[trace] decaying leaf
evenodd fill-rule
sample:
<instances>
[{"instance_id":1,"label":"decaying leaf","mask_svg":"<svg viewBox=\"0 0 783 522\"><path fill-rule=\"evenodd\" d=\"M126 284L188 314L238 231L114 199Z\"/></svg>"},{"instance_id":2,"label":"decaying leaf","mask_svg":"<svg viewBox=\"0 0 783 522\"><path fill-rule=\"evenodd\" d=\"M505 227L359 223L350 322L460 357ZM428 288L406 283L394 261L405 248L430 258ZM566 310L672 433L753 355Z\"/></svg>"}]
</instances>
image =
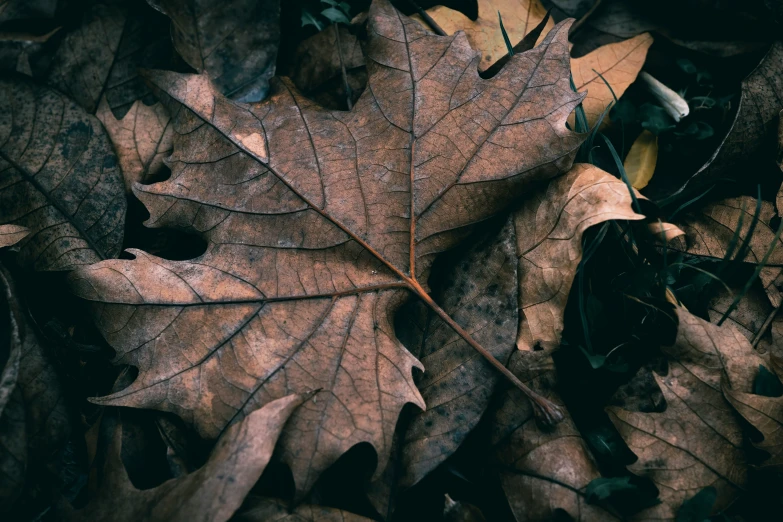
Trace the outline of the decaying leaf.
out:
<instances>
[{"instance_id":1,"label":"decaying leaf","mask_svg":"<svg viewBox=\"0 0 783 522\"><path fill-rule=\"evenodd\" d=\"M769 456L760 466L778 469L783 468L783 399L779 397L769 397L727 388L725 392L725 396L738 413L762 434L764 439L754 445L767 452ZM779 379L783 378L783 362L777 355L771 355L771 363L773 370Z\"/></svg>"},{"instance_id":2,"label":"decaying leaf","mask_svg":"<svg viewBox=\"0 0 783 522\"><path fill-rule=\"evenodd\" d=\"M64 30L63 40L52 58L46 77L48 83L75 100L88 112L95 113L99 103L104 95L115 117L122 118L135 101L141 100L151 104L154 100L148 88L138 74L138 67L170 67L173 52L166 28L166 19L141 2L129 2L125 0L99 0L89 4L83 12L81 22L70 30Z\"/></svg>"},{"instance_id":3,"label":"decaying leaf","mask_svg":"<svg viewBox=\"0 0 783 522\"><path fill-rule=\"evenodd\" d=\"M587 228L598 223L613 219L637 220L645 217L634 212L631 207L631 196L623 182L592 165L578 164L566 175L551 182L545 191L537 192L514 216L517 240L517 256L519 261L520 330L517 345L521 350L531 350L538 345L549 349L559 345L563 326L564 311L572 283L582 256L582 235Z\"/></svg>"},{"instance_id":4,"label":"decaying leaf","mask_svg":"<svg viewBox=\"0 0 783 522\"><path fill-rule=\"evenodd\" d=\"M454 500L446 493L443 514L443 518L445 522L486 522L486 519L480 509L474 505L466 502L458 501Z\"/></svg>"},{"instance_id":5,"label":"decaying leaf","mask_svg":"<svg viewBox=\"0 0 783 522\"><path fill-rule=\"evenodd\" d=\"M278 396L322 388L320 396L295 413L281 438L282 457L292 469L300 495L311 487L318 475L352 445L369 441L379 453L378 475L384 470L397 417L405 402L425 406L412 381L411 368L420 365L394 336L391 317L410 291L440 311L423 287L435 255L462 240L473 224L497 212L536 181L550 178L568 169L583 137L568 130L564 122L581 97L569 89L566 23L557 26L537 48L514 57L499 75L483 81L475 68L478 58L462 33L448 38L431 35L382 0L371 6L366 53L370 85L350 113L326 111L299 96L288 83L278 83L274 94L261 104L245 105L225 99L204 76L152 71L148 78L177 116L170 180L133 189L151 213L150 226L173 226L198 233L210 243L206 253L193 261L169 262L135 250L136 260L99 263L71 274L72 290L94 304L96 323L118 354L117 361L138 366L140 375L130 387L97 402L170 411L193 423L200 434L214 438L223 428ZM546 402L536 401L542 415L550 413Z\"/></svg>"},{"instance_id":6,"label":"decaying leaf","mask_svg":"<svg viewBox=\"0 0 783 522\"><path fill-rule=\"evenodd\" d=\"M401 443L402 473L399 481L403 488L414 485L453 453L477 424L487 408L498 381L502 376L450 327L420 302L410 324L405 326L412 338L405 344L427 369L417 383L428 410L413 414ZM513 223L510 218L497 237L482 241L452 261L453 269L449 270L449 285L434 297L446 312L499 360L505 363L514 349L517 334L518 314L516 241Z\"/></svg>"},{"instance_id":7,"label":"decaying leaf","mask_svg":"<svg viewBox=\"0 0 783 522\"><path fill-rule=\"evenodd\" d=\"M153 489L137 490L130 482L120 456L122 433L121 426L116 430L103 466L102 482L95 497L82 509L76 510L64 499L58 506L64 520L170 521L203 521L218 522L228 520L240 506L246 495L261 475L270 459L277 440L286 422L294 410L310 397L290 395L271 402L230 427L222 435L204 466L193 473L168 481Z\"/></svg>"},{"instance_id":8,"label":"decaying leaf","mask_svg":"<svg viewBox=\"0 0 783 522\"><path fill-rule=\"evenodd\" d=\"M278 499L271 498L249 497L240 512L231 519L235 522L266 522L270 521L279 522L370 522L370 519L342 510L328 507L311 505L301 505L291 510L288 504Z\"/></svg>"},{"instance_id":9,"label":"decaying leaf","mask_svg":"<svg viewBox=\"0 0 783 522\"><path fill-rule=\"evenodd\" d=\"M756 356L747 340L729 324L719 328L678 308L679 327L675 344L663 350L670 356L668 375L662 377L655 375L667 404L666 410L658 413L637 413L613 407L608 409L610 417L630 448L640 459L628 468L635 473L651 479L659 489L660 504L647 509L637 516L641 519L674 520L681 503L706 487L714 487L718 493L714 511L722 509L731 503L744 486L747 478L747 468L743 447L743 430L733 409L723 396L722 385L736 391L747 392L751 390L760 359Z\"/></svg>"},{"instance_id":10,"label":"decaying leaf","mask_svg":"<svg viewBox=\"0 0 783 522\"><path fill-rule=\"evenodd\" d=\"M346 79L349 87L351 105L357 101L367 82L367 73L359 40L348 28L341 24L333 24L326 29L301 42L297 48L295 62L292 67L291 78L298 89L303 93L325 107L347 109L347 95L344 84ZM342 73L344 67L346 76L344 81Z\"/></svg>"},{"instance_id":11,"label":"decaying leaf","mask_svg":"<svg viewBox=\"0 0 783 522\"><path fill-rule=\"evenodd\" d=\"M510 390L502 397L494 418L492 434L500 467L501 482L516 520L523 522L538 522L556 519L556 511L563 510L575 520L586 522L612 521L617 519L601 508L587 503L584 492L588 484L600 475L594 462L572 419L568 417L551 430L541 430L536 424L532 410L517 390ZM556 390L556 375L550 349L528 352L518 351L513 354L509 367L521 379L552 400L561 402Z\"/></svg>"},{"instance_id":12,"label":"decaying leaf","mask_svg":"<svg viewBox=\"0 0 783 522\"><path fill-rule=\"evenodd\" d=\"M434 296L445 311L499 360L506 362L513 351L520 320L533 339L529 319L540 319L539 331L545 331L546 347L559 345L565 305L581 254L582 233L589 227L608 219L641 219L631 209L631 198L623 182L593 166L577 164L570 172L529 195L496 237L482 241L449 262L448 286ZM445 323L422 305L414 313L406 329L411 337L406 344L425 366L427 372L416 382L429 409L412 416L401 444L402 465L401 486L408 487L416 483L453 453L477 424L487 407L499 378L497 372ZM532 344L520 344L525 349L532 349Z\"/></svg>"},{"instance_id":13,"label":"decaying leaf","mask_svg":"<svg viewBox=\"0 0 783 522\"><path fill-rule=\"evenodd\" d=\"M615 100L615 96L619 99L630 85L635 81L645 61L648 49L653 44L653 38L648 32L627 40L602 46L583 56L571 59L571 64L574 83L578 91L587 93L583 106L590 126L595 125L603 112Z\"/></svg>"},{"instance_id":14,"label":"decaying leaf","mask_svg":"<svg viewBox=\"0 0 783 522\"><path fill-rule=\"evenodd\" d=\"M570 61L574 83L578 91L587 93L583 106L590 126L594 125L604 111L614 100L613 92L619 98L635 80L644 63L649 48L653 41L653 37L646 33L624 41L602 46L588 54ZM482 50L483 54L480 70L484 70L507 54L507 48L500 29L496 14L499 9L503 18L503 23L513 44L519 41L542 21L547 12L538 0L526 0L522 2L498 0L480 0L479 5L479 18L474 22L458 11L442 6L435 7L427 11L448 34L461 30L465 31L469 41L474 48ZM542 32L542 38L551 28L551 20Z\"/></svg>"},{"instance_id":15,"label":"decaying leaf","mask_svg":"<svg viewBox=\"0 0 783 522\"><path fill-rule=\"evenodd\" d=\"M752 224L757 202L754 197L743 196L707 204L697 211L688 213L674 223L685 232L685 236L673 240L669 247L689 254L724 259L733 241L736 245L743 244ZM763 258L775 239L775 231L770 226L770 222L775 216L775 210L771 202L761 201L761 210L746 252L742 260L751 263L759 263ZM761 270L759 277L773 306L778 306L781 302L781 294L774 284L783 269L783 249L779 244L772 252L765 267ZM737 242L733 240L742 214L742 220ZM733 248L732 259L740 254L740 246Z\"/></svg>"},{"instance_id":16,"label":"decaying leaf","mask_svg":"<svg viewBox=\"0 0 783 522\"><path fill-rule=\"evenodd\" d=\"M0 515L19 520L39 512L53 500L50 496L58 486L61 453L72 431L71 417L66 406L57 373L24 311L20 307L10 275L0 265L0 305L8 315L0 319L3 335L8 337L1 342L0 359L4 365L0 378ZM39 483L47 485L42 488L37 487Z\"/></svg>"},{"instance_id":17,"label":"decaying leaf","mask_svg":"<svg viewBox=\"0 0 783 522\"><path fill-rule=\"evenodd\" d=\"M0 71L7 72L15 71L28 76L33 76L33 72L30 63L38 54L43 52L44 46L49 39L62 28L58 27L44 34L37 34L21 32L17 33L8 33L0 31Z\"/></svg>"},{"instance_id":18,"label":"decaying leaf","mask_svg":"<svg viewBox=\"0 0 783 522\"><path fill-rule=\"evenodd\" d=\"M102 123L115 147L126 186L126 191L130 192L135 182L146 183L162 168L165 158L171 154L173 137L173 132L170 125L170 117L164 106L159 103L149 106L137 100L121 120L115 118L104 98L99 105L96 115Z\"/></svg>"},{"instance_id":19,"label":"decaying leaf","mask_svg":"<svg viewBox=\"0 0 783 522\"><path fill-rule=\"evenodd\" d=\"M547 12L539 0L478 0L478 18L473 21L460 12L440 5L426 11L447 34L453 34L460 30L464 31L472 47L482 52L479 68L482 72L508 53L507 48L499 26L498 13L500 14L512 45L520 41L543 20ZM541 39L555 26L551 18L542 32Z\"/></svg>"},{"instance_id":20,"label":"decaying leaf","mask_svg":"<svg viewBox=\"0 0 783 522\"><path fill-rule=\"evenodd\" d=\"M742 82L742 92L736 116L726 135L717 150L689 180L685 186L691 189L709 186L725 178L736 179L748 170L748 166L743 166L743 162L755 161L762 165L767 164L772 165L775 157L775 135L778 115L783 108L783 42L777 42L772 46L756 69Z\"/></svg>"},{"instance_id":21,"label":"decaying leaf","mask_svg":"<svg viewBox=\"0 0 783 522\"><path fill-rule=\"evenodd\" d=\"M778 116L779 121L778 126L778 148L777 163L783 173L783 110L782 108ZM776 199L776 207L779 217L783 212L783 190L779 189Z\"/></svg>"},{"instance_id":22,"label":"decaying leaf","mask_svg":"<svg viewBox=\"0 0 783 522\"><path fill-rule=\"evenodd\" d=\"M0 225L0 248L3 248L11 246L17 243L29 234L29 230L25 227L17 225Z\"/></svg>"},{"instance_id":23,"label":"decaying leaf","mask_svg":"<svg viewBox=\"0 0 783 522\"><path fill-rule=\"evenodd\" d=\"M237 101L256 102L264 98L269 88L269 79L274 75L279 37L280 0L148 0L149 4L169 17L172 23L172 35L175 48L185 61L199 72L206 72L221 93Z\"/></svg>"},{"instance_id":24,"label":"decaying leaf","mask_svg":"<svg viewBox=\"0 0 783 522\"><path fill-rule=\"evenodd\" d=\"M58 5L58 0L2 0L0 3L0 23L15 20L39 18L51 18L55 15Z\"/></svg>"},{"instance_id":25,"label":"decaying leaf","mask_svg":"<svg viewBox=\"0 0 783 522\"><path fill-rule=\"evenodd\" d=\"M640 190L647 186L654 173L657 162L658 150L658 145L657 136L648 130L644 130L634 142L629 151L624 162L624 167L628 179L634 188Z\"/></svg>"},{"instance_id":26,"label":"decaying leaf","mask_svg":"<svg viewBox=\"0 0 783 522\"><path fill-rule=\"evenodd\" d=\"M668 242L676 238L684 236L686 233L678 227L670 223L660 222L653 222L648 225L648 229L654 236L656 241L660 244L666 244L668 249Z\"/></svg>"},{"instance_id":27,"label":"decaying leaf","mask_svg":"<svg viewBox=\"0 0 783 522\"><path fill-rule=\"evenodd\" d=\"M117 256L121 247L126 206L121 176L112 147L97 119L87 114L66 97L51 89L37 85L22 77L0 80L0 223L20 225L29 229L30 234L19 244L22 262L38 270L65 270Z\"/></svg>"}]
</instances>

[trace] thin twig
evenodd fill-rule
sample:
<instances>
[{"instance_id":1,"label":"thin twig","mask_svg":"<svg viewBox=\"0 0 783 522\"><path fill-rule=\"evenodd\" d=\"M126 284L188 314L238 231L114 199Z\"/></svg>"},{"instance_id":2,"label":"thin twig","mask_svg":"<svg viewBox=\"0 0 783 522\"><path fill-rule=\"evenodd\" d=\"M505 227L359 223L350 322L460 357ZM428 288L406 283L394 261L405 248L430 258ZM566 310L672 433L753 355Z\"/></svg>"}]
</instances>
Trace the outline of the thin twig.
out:
<instances>
[{"instance_id":1,"label":"thin twig","mask_svg":"<svg viewBox=\"0 0 783 522\"><path fill-rule=\"evenodd\" d=\"M569 37L573 36L586 22L594 13L601 4L603 0L596 0L590 9L580 18L572 25L569 31Z\"/></svg>"},{"instance_id":2,"label":"thin twig","mask_svg":"<svg viewBox=\"0 0 783 522\"><path fill-rule=\"evenodd\" d=\"M560 407L531 389L525 384L504 365L499 361L487 350L477 342L436 303L418 283L415 279L411 281L412 289L438 316L491 364L528 397L532 404L535 415L539 420L547 425L555 425L564 419L564 413Z\"/></svg>"},{"instance_id":3,"label":"thin twig","mask_svg":"<svg viewBox=\"0 0 783 522\"><path fill-rule=\"evenodd\" d=\"M783 302L773 309L768 315L765 321L759 330L755 333L751 343L752 347L755 349L764 334L769 327L779 311Z\"/></svg>"}]
</instances>

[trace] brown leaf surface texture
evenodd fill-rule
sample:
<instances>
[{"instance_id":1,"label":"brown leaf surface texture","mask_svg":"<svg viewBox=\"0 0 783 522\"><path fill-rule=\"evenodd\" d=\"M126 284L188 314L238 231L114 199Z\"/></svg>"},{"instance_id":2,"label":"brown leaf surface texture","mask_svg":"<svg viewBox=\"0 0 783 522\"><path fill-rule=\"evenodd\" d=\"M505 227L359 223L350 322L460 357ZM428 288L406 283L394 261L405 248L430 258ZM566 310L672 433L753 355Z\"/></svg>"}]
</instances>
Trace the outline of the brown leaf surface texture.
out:
<instances>
[{"instance_id":1,"label":"brown leaf surface texture","mask_svg":"<svg viewBox=\"0 0 783 522\"><path fill-rule=\"evenodd\" d=\"M724 390L725 396L738 413L762 434L764 439L754 445L758 448L767 452L770 456L760 464L763 467L773 468L778 470L783 469L783 397L769 397L728 388ZM779 379L783 379L783 360L773 353L770 357L771 368Z\"/></svg>"},{"instance_id":2,"label":"brown leaf surface texture","mask_svg":"<svg viewBox=\"0 0 783 522\"><path fill-rule=\"evenodd\" d=\"M483 52L478 68L483 71L507 54L507 48L499 27L498 12L502 17L503 23L512 45L514 45L535 28L545 18L547 11L539 0L478 0L478 19L473 21L460 12L440 5L426 11L447 34L452 34L460 30L464 31L472 47ZM542 33L541 39L555 26L551 17Z\"/></svg>"},{"instance_id":3,"label":"brown leaf surface texture","mask_svg":"<svg viewBox=\"0 0 783 522\"><path fill-rule=\"evenodd\" d=\"M291 510L288 504L281 500L272 498L249 497L243 505L242 511L232 518L232 522L370 522L370 519L339 509L314 505L301 505Z\"/></svg>"},{"instance_id":4,"label":"brown leaf surface texture","mask_svg":"<svg viewBox=\"0 0 783 522\"><path fill-rule=\"evenodd\" d=\"M582 234L589 227L610 219L643 219L631 210L631 199L624 182L593 166L579 163L570 171L529 195L495 239L480 242L454 262L449 286L435 297L446 312L503 362L507 361L517 340L518 326L524 332L519 347L531 351L536 343L552 348L559 345L565 305L582 253ZM422 306L420 320L410 325L414 339L407 345L426 367L426 373L416 382L429 409L413 416L402 444L403 466L402 486L409 486L417 482L455 451L478 422L486 409L500 375L446 324Z\"/></svg>"},{"instance_id":5,"label":"brown leaf surface texture","mask_svg":"<svg viewBox=\"0 0 783 522\"><path fill-rule=\"evenodd\" d=\"M659 489L661 504L646 509L637 516L641 519L674 520L681 503L706 487L715 487L719 495L713 510L723 509L733 501L747 482L747 468L743 447L743 429L731 404L723 398L722 385L741 392L750 392L760 362L747 341L731 324L719 327L694 316L680 308L676 311L680 321L675 345L663 349L670 357L668 374L663 377L654 375L667 403L666 411L658 413L638 413L612 407L607 410L610 417L630 448L640 459L628 468L636 474L650 478Z\"/></svg>"},{"instance_id":6,"label":"brown leaf surface texture","mask_svg":"<svg viewBox=\"0 0 783 522\"><path fill-rule=\"evenodd\" d=\"M90 3L84 11L80 22L63 36L47 70L46 77L47 82L72 98L88 112L94 113L104 95L115 117L122 118L136 100L143 100L148 104L154 101L149 89L138 73L138 67L158 68L171 67L172 45L168 36L167 19L141 2L129 2L125 0L100 0Z\"/></svg>"},{"instance_id":7,"label":"brown leaf surface texture","mask_svg":"<svg viewBox=\"0 0 783 522\"><path fill-rule=\"evenodd\" d=\"M31 232L25 227L17 225L0 225L0 248L12 246L20 241Z\"/></svg>"},{"instance_id":8,"label":"brown leaf surface texture","mask_svg":"<svg viewBox=\"0 0 783 522\"><path fill-rule=\"evenodd\" d=\"M355 103L366 86L367 76L363 54L359 40L348 27L341 24L333 24L326 29L301 42L297 48L295 60L289 75L298 89L324 107L338 109L347 109L347 95L341 69L345 68L351 103Z\"/></svg>"},{"instance_id":9,"label":"brown leaf surface texture","mask_svg":"<svg viewBox=\"0 0 783 522\"><path fill-rule=\"evenodd\" d=\"M120 171L111 145L98 120L87 114L70 100L52 89L36 85L22 77L0 80L0 212L0 223L26 226L31 233L19 244L22 263L39 270L64 270L118 256L122 243L126 203Z\"/></svg>"},{"instance_id":10,"label":"brown leaf surface texture","mask_svg":"<svg viewBox=\"0 0 783 522\"><path fill-rule=\"evenodd\" d=\"M61 454L70 435L73 423L65 403L57 372L18 301L10 274L0 265L0 300L8 316L2 319L4 337L0 357L4 365L0 377L0 514L15 520L29 516L30 506L37 513L41 503L52 501L46 497L58 484L57 469L61 464ZM47 485L43 489L36 487L39 482Z\"/></svg>"},{"instance_id":11,"label":"brown leaf surface texture","mask_svg":"<svg viewBox=\"0 0 783 522\"><path fill-rule=\"evenodd\" d=\"M137 100L121 120L116 119L104 97L99 106L96 115L103 124L117 152L127 191L131 191L134 183L146 183L163 167L165 158L171 154L173 145L173 133L168 112L163 105L159 103L149 106Z\"/></svg>"},{"instance_id":12,"label":"brown leaf surface texture","mask_svg":"<svg viewBox=\"0 0 783 522\"><path fill-rule=\"evenodd\" d=\"M764 158L760 164L773 164L775 156L775 136L778 116L783 107L783 42L777 41L769 50L761 62L755 69L742 83L742 92L736 117L720 146L701 168L688 180L687 187L692 188L708 186L717 182L726 177L737 176L748 169L743 167L743 162Z\"/></svg>"},{"instance_id":13,"label":"brown leaf surface texture","mask_svg":"<svg viewBox=\"0 0 783 522\"><path fill-rule=\"evenodd\" d=\"M113 520L120 521L222 522L229 519L240 506L246 495L261 475L270 459L279 435L292 412L309 397L290 395L271 402L228 428L219 440L206 463L195 472L166 482L152 489L138 490L130 482L120 456L122 436L122 427L116 429L104 463L102 482L95 497L83 509L75 510L63 499L58 507L65 520L80 521Z\"/></svg>"},{"instance_id":14,"label":"brown leaf surface texture","mask_svg":"<svg viewBox=\"0 0 783 522\"><path fill-rule=\"evenodd\" d=\"M477 56L462 33L446 38L430 34L382 0L371 6L367 48L369 86L351 112L329 112L305 100L283 81L265 102L246 106L222 97L204 76L152 71L149 81L161 89L176 121L171 180L133 189L150 211L149 226L174 226L201 234L210 243L206 254L192 261L169 262L135 250L136 260L103 262L71 274L74 293L94 303L98 326L118 353L117 361L139 366L139 378L127 389L99 401L106 404L156 408L177 413L209 438L218 435L225 426L273 399L294 392L323 389L319 397L295 413L282 438L283 458L292 467L299 492L307 491L319 474L355 443L370 442L379 453L379 474L385 466L397 417L405 402L425 406L412 380L410 368L421 365L401 345L393 333L392 316L409 290L435 306L419 282L425 280L435 255L462 240L472 225L499 211L535 181L551 178L568 169L583 137L567 130L564 122L581 97L571 91L568 80L567 25L557 26L539 47L514 57L500 74L487 81L477 76Z\"/></svg>"},{"instance_id":15,"label":"brown leaf surface texture","mask_svg":"<svg viewBox=\"0 0 783 522\"><path fill-rule=\"evenodd\" d=\"M675 225L685 232L685 236L673 240L667 247L690 254L721 259L725 257L742 218L737 244L741 245L745 241L753 221L757 203L756 199L748 196L741 196L703 205L697 212L691 212L678 219ZM771 203L762 200L761 211L743 261L756 264L761 261L775 238L775 231L770 225L772 219L776 216L775 209ZM783 245L778 241L759 277L773 306L778 306L781 302L781 295L774 283L783 270ZM733 252L732 259L738 255L740 249L738 245Z\"/></svg>"},{"instance_id":16,"label":"brown leaf surface texture","mask_svg":"<svg viewBox=\"0 0 783 522\"><path fill-rule=\"evenodd\" d=\"M611 219L637 220L645 218L631 210L631 197L625 184L613 176L592 165L578 164L566 175L551 182L546 189L536 193L514 215L519 265L520 326L517 343L519 349L530 350L537 345L547 348L558 347L563 328L564 312L570 289L582 256L582 233L591 226Z\"/></svg>"},{"instance_id":17,"label":"brown leaf surface texture","mask_svg":"<svg viewBox=\"0 0 783 522\"><path fill-rule=\"evenodd\" d=\"M280 0L148 0L149 4L169 17L172 23L172 36L176 50L187 63L198 71L207 73L221 93L239 101L253 102L262 100L269 89L269 79L274 75L280 32L279 26Z\"/></svg>"},{"instance_id":18,"label":"brown leaf surface texture","mask_svg":"<svg viewBox=\"0 0 783 522\"><path fill-rule=\"evenodd\" d=\"M451 328L421 303L417 303L419 312L410 325L406 325L412 338L406 344L427 370L416 383L427 406L427 411L414 413L401 444L402 467L401 486L408 487L416 483L453 453L479 421L489 403L498 381L502 376ZM513 222L509 219L498 236L477 243L466 253L453 261L454 267L449 273L449 286L434 296L446 312L499 360L505 364L514 349L518 326L517 265Z\"/></svg>"},{"instance_id":19,"label":"brown leaf surface texture","mask_svg":"<svg viewBox=\"0 0 783 522\"><path fill-rule=\"evenodd\" d=\"M615 96L619 99L630 85L635 81L645 61L648 49L653 44L653 37L648 33L644 33L627 40L602 46L583 56L571 59L571 64L574 83L578 91L587 93L583 106L590 127L596 124L599 118L606 108L615 101Z\"/></svg>"},{"instance_id":20,"label":"brown leaf surface texture","mask_svg":"<svg viewBox=\"0 0 783 522\"><path fill-rule=\"evenodd\" d=\"M555 519L559 510L567 512L573 519L583 522L613 521L615 517L601 508L587 503L583 492L588 484L600 475L587 447L570 416L550 430L542 430L536 423L532 409L517 390L510 390L502 396L494 417L492 436L500 466L501 482L517 522L542 522ZM557 403L563 404L556 391L556 374L550 349L531 352L518 351L513 354L509 367L521 380Z\"/></svg>"}]
</instances>

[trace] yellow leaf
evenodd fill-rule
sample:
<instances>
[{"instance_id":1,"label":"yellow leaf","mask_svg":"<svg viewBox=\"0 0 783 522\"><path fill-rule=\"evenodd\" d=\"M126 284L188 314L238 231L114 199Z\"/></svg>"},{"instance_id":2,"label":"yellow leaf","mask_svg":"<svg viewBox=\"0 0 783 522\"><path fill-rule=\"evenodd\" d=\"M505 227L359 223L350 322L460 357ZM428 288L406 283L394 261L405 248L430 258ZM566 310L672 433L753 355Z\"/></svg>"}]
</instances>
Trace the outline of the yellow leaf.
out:
<instances>
[{"instance_id":1,"label":"yellow leaf","mask_svg":"<svg viewBox=\"0 0 783 522\"><path fill-rule=\"evenodd\" d=\"M627 40L603 46L582 57L571 59L571 66L574 83L578 91L582 92L587 91L587 95L583 103L589 126L592 127L605 109L614 99L613 93L619 99L625 91L636 79L645 61L648 49L653 42L652 36L648 32ZM611 86L611 90L607 87L606 82ZM569 122L574 121L572 116Z\"/></svg>"},{"instance_id":2,"label":"yellow leaf","mask_svg":"<svg viewBox=\"0 0 783 522\"><path fill-rule=\"evenodd\" d=\"M443 6L437 6L426 11L449 36L460 30L464 31L472 47L482 52L482 58L478 69L483 71L508 53L499 25L498 12L501 14L504 26L513 45L519 42L543 20L547 12L539 0L478 0L478 19L474 22L460 12ZM538 40L543 39L555 23L550 19Z\"/></svg>"},{"instance_id":3,"label":"yellow leaf","mask_svg":"<svg viewBox=\"0 0 783 522\"><path fill-rule=\"evenodd\" d=\"M624 167L629 181L635 189L641 189L647 186L654 173L657 161L658 149L657 137L648 130L644 130L639 136L633 144L624 162Z\"/></svg>"}]
</instances>

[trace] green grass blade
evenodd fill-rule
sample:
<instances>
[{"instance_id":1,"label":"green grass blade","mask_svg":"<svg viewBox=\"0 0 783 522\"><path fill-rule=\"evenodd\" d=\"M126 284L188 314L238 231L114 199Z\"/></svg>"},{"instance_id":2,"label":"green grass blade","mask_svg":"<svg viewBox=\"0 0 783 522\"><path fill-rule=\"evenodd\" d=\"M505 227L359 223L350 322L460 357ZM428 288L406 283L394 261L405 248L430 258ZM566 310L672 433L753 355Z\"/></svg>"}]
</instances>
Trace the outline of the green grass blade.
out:
<instances>
[{"instance_id":1,"label":"green grass blade","mask_svg":"<svg viewBox=\"0 0 783 522\"><path fill-rule=\"evenodd\" d=\"M514 54L513 46L505 29L502 20L502 16L498 10L498 15L499 23L502 34L507 50L509 56L513 56Z\"/></svg>"},{"instance_id":2,"label":"green grass blade","mask_svg":"<svg viewBox=\"0 0 783 522\"><path fill-rule=\"evenodd\" d=\"M705 196L714 189L717 185L713 185L705 191L699 195L687 201L682 204L673 212L669 215L668 220L670 223L674 219L677 214L694 203L698 201Z\"/></svg>"},{"instance_id":3,"label":"green grass blade","mask_svg":"<svg viewBox=\"0 0 783 522\"><path fill-rule=\"evenodd\" d=\"M622 161L616 151L610 140L603 134L599 132L599 134L606 144L614 160L620 174L621 178L626 185L630 193L634 208L637 213L642 214L641 209L633 188L627 177Z\"/></svg>"},{"instance_id":4,"label":"green grass blade","mask_svg":"<svg viewBox=\"0 0 783 522\"><path fill-rule=\"evenodd\" d=\"M734 258L734 262L740 263L744 260L750 247L750 243L758 223L762 207L761 190L761 186L757 185L757 197L756 208L750 225L745 238L739 250Z\"/></svg>"},{"instance_id":5,"label":"green grass blade","mask_svg":"<svg viewBox=\"0 0 783 522\"><path fill-rule=\"evenodd\" d=\"M747 293L750 289L753 283L757 278L763 268L764 268L772 253L778 245L781 234L783 231L783 221L782 219L775 235L763 258L754 271L752 275L748 280L740 293L736 296L727 310L717 324L720 326L738 306L740 301Z\"/></svg>"}]
</instances>

